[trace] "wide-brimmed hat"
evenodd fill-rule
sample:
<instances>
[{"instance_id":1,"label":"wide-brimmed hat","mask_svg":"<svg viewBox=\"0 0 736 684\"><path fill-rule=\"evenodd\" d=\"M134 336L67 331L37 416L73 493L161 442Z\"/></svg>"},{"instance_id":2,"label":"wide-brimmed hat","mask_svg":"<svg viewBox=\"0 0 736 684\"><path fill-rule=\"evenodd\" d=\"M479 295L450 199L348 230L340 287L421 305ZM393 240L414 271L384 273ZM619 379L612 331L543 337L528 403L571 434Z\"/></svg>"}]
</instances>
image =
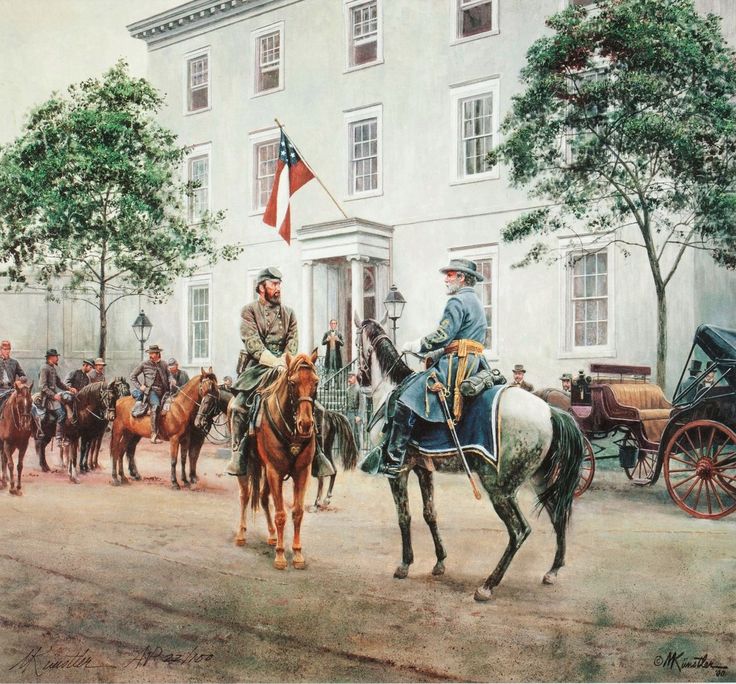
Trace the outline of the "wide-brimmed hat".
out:
<instances>
[{"instance_id":1,"label":"wide-brimmed hat","mask_svg":"<svg viewBox=\"0 0 736 684\"><path fill-rule=\"evenodd\" d=\"M572 380L572 374L570 373L562 373L561 377L560 375L560 380Z\"/></svg>"},{"instance_id":2,"label":"wide-brimmed hat","mask_svg":"<svg viewBox=\"0 0 736 684\"><path fill-rule=\"evenodd\" d=\"M58 356L60 355L58 351L54 348L48 348L45 354L46 358L50 356Z\"/></svg>"},{"instance_id":3,"label":"wide-brimmed hat","mask_svg":"<svg viewBox=\"0 0 736 684\"><path fill-rule=\"evenodd\" d=\"M479 282L484 280L483 276L478 272L476 263L470 260L458 258L459 259L451 259L449 265L440 269L440 272L445 273L449 271L457 271L474 277Z\"/></svg>"},{"instance_id":4,"label":"wide-brimmed hat","mask_svg":"<svg viewBox=\"0 0 736 684\"><path fill-rule=\"evenodd\" d=\"M91 359L87 358L85 359L83 359L82 363L85 364L92 366L94 366L94 362Z\"/></svg>"},{"instance_id":5,"label":"wide-brimmed hat","mask_svg":"<svg viewBox=\"0 0 736 684\"><path fill-rule=\"evenodd\" d=\"M518 372L525 373L526 369L524 368L523 364L515 364L513 368L513 372Z\"/></svg>"},{"instance_id":6,"label":"wide-brimmed hat","mask_svg":"<svg viewBox=\"0 0 736 684\"><path fill-rule=\"evenodd\" d=\"M103 358L98 358L100 357L96 358L93 365L106 365L106 364Z\"/></svg>"},{"instance_id":7,"label":"wide-brimmed hat","mask_svg":"<svg viewBox=\"0 0 736 684\"><path fill-rule=\"evenodd\" d=\"M167 364L169 366L178 365L178 361L174 358L172 357L168 359Z\"/></svg>"},{"instance_id":8,"label":"wide-brimmed hat","mask_svg":"<svg viewBox=\"0 0 736 684\"><path fill-rule=\"evenodd\" d=\"M146 353L159 353L159 354L164 350L157 345L157 344L152 344L146 349Z\"/></svg>"},{"instance_id":9,"label":"wide-brimmed hat","mask_svg":"<svg viewBox=\"0 0 736 684\"><path fill-rule=\"evenodd\" d=\"M259 272L256 281L256 287L266 280L282 280L282 273L278 268L271 266L263 269Z\"/></svg>"}]
</instances>

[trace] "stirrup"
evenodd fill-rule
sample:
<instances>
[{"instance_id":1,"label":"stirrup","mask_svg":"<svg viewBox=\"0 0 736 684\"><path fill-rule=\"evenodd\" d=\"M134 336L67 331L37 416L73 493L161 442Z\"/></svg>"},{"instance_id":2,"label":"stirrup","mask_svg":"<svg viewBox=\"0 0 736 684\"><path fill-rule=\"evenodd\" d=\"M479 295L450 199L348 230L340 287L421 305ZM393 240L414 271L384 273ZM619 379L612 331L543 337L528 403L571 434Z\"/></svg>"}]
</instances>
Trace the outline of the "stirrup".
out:
<instances>
[{"instance_id":1,"label":"stirrup","mask_svg":"<svg viewBox=\"0 0 736 684\"><path fill-rule=\"evenodd\" d=\"M405 463L398 464L390 463L389 464L383 463L379 468L378 473L385 475L389 479L395 479L399 477L407 468Z\"/></svg>"}]
</instances>

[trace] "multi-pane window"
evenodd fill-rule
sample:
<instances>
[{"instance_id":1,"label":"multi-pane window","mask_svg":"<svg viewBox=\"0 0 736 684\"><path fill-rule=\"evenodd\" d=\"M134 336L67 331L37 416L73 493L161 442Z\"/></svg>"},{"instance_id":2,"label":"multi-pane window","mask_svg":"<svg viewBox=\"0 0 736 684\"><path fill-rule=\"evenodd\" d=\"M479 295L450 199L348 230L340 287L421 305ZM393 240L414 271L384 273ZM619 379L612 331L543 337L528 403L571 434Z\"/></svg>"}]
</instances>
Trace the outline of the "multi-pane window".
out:
<instances>
[{"instance_id":1,"label":"multi-pane window","mask_svg":"<svg viewBox=\"0 0 736 684\"><path fill-rule=\"evenodd\" d=\"M496 27L493 25L494 3L499 0L456 0L457 4L457 38L465 38L492 31Z\"/></svg>"},{"instance_id":2,"label":"multi-pane window","mask_svg":"<svg viewBox=\"0 0 736 684\"><path fill-rule=\"evenodd\" d=\"M349 63L351 67L375 62L378 58L378 35L379 31L378 12L378 4L377 0L354 5L349 8Z\"/></svg>"},{"instance_id":3,"label":"multi-pane window","mask_svg":"<svg viewBox=\"0 0 736 684\"><path fill-rule=\"evenodd\" d=\"M190 360L209 359L210 353L210 325L209 284L197 284L189 286L189 305L188 309L189 331L189 354Z\"/></svg>"},{"instance_id":4,"label":"multi-pane window","mask_svg":"<svg viewBox=\"0 0 736 684\"><path fill-rule=\"evenodd\" d=\"M187 61L187 94L188 100L187 107L188 111L192 112L208 108L209 106L209 60L208 55L204 54L192 58Z\"/></svg>"},{"instance_id":5,"label":"multi-pane window","mask_svg":"<svg viewBox=\"0 0 736 684\"><path fill-rule=\"evenodd\" d=\"M279 152L279 140L276 139L255 145L254 150L254 161L255 165L253 177L254 179L254 208L257 210L265 208L269 199L273 185Z\"/></svg>"},{"instance_id":6,"label":"multi-pane window","mask_svg":"<svg viewBox=\"0 0 736 684\"><path fill-rule=\"evenodd\" d=\"M493 97L490 93L460 101L460 124L461 166L459 175L464 176L474 175L488 171L488 167L485 159L493 144Z\"/></svg>"},{"instance_id":7,"label":"multi-pane window","mask_svg":"<svg viewBox=\"0 0 736 684\"><path fill-rule=\"evenodd\" d=\"M357 194L378 189L378 121L375 117L350 124L350 194Z\"/></svg>"},{"instance_id":8,"label":"multi-pane window","mask_svg":"<svg viewBox=\"0 0 736 684\"><path fill-rule=\"evenodd\" d=\"M591 347L609 345L609 299L608 254L604 252L579 254L571 256L570 280L571 329L573 347Z\"/></svg>"},{"instance_id":9,"label":"multi-pane window","mask_svg":"<svg viewBox=\"0 0 736 684\"><path fill-rule=\"evenodd\" d=\"M493 325L493 316L494 312L493 307L493 261L489 258L475 260L476 268L483 277L483 281L477 283L475 288L481 301L484 310L486 322L485 347L488 349L493 349L495 344Z\"/></svg>"},{"instance_id":10,"label":"multi-pane window","mask_svg":"<svg viewBox=\"0 0 736 684\"><path fill-rule=\"evenodd\" d=\"M209 208L209 159L208 155L199 155L188 158L188 180L192 187L191 194L189 198L188 213L190 223L195 223L200 221L205 213Z\"/></svg>"},{"instance_id":11,"label":"multi-pane window","mask_svg":"<svg viewBox=\"0 0 736 684\"><path fill-rule=\"evenodd\" d=\"M580 127L570 128L567 137L567 164L573 164L581 160L580 154L584 147L594 141L596 135L603 136L606 132L605 128L609 109L605 104L600 108L598 104L602 99L595 91L599 89L607 77L606 69L597 69L580 73L571 78L569 85L570 97L581 102L580 112L581 116Z\"/></svg>"},{"instance_id":12,"label":"multi-pane window","mask_svg":"<svg viewBox=\"0 0 736 684\"><path fill-rule=\"evenodd\" d=\"M256 46L255 92L259 93L279 89L281 85L282 43L282 33L280 29L258 35L255 42Z\"/></svg>"}]
</instances>

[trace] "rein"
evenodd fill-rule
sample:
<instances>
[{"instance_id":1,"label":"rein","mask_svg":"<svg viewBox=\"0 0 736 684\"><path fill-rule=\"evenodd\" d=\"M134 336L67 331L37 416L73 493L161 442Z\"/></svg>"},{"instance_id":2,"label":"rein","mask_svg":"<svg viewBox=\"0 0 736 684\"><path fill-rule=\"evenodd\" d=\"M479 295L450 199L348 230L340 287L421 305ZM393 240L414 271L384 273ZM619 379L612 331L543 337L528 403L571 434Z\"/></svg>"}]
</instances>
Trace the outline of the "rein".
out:
<instances>
[{"instance_id":1,"label":"rein","mask_svg":"<svg viewBox=\"0 0 736 684\"><path fill-rule=\"evenodd\" d=\"M294 405L293 428L284 414L278 395L275 391L271 397L266 398L263 404L265 415L272 430L282 444L289 445L289 451L294 459L302 452L314 435L314 422L311 431L306 435L298 435L296 428L296 415L299 404L303 402L309 402L314 408L314 398L310 396L293 397L292 393L293 387L288 381L287 396L289 404ZM269 407L269 401L272 397L277 410L287 434L277 425Z\"/></svg>"}]
</instances>

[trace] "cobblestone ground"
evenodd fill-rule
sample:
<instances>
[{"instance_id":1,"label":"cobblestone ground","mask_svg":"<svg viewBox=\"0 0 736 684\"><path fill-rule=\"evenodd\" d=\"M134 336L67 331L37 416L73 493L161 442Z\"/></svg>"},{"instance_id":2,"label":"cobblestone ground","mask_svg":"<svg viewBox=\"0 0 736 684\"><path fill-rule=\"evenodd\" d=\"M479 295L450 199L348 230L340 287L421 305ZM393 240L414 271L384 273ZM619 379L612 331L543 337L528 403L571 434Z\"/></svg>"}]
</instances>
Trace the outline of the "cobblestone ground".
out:
<instances>
[{"instance_id":1,"label":"cobblestone ground","mask_svg":"<svg viewBox=\"0 0 736 684\"><path fill-rule=\"evenodd\" d=\"M302 538L308 569L275 571L262 515L250 520L246 547L233 545L238 506L235 481L222 474L224 463L208 445L198 465L202 479L194 489L170 489L168 446L146 446L139 451L138 466L145 479L117 488L110 486L109 463L74 486L61 472L42 474L30 453L24 473L24 496L14 497L0 491L2 526L0 549L0 682L328 681L736 681L736 516L717 522L690 519L671 502L662 481L652 488L633 488L619 470L600 470L590 490L576 502L565 567L554 587L540 583L554 555L554 535L547 520L532 515L532 492L521 492L522 509L529 514L533 531L489 604L475 603L472 593L494 566L506 543L506 532L487 501L475 502L465 476L437 474L436 500L448 556L445 576L432 577L433 544L422 518L418 486L411 483L415 561L406 580L391 578L400 556L400 540L388 483L359 472L339 473L331 507L306 514Z\"/></svg>"}]
</instances>

